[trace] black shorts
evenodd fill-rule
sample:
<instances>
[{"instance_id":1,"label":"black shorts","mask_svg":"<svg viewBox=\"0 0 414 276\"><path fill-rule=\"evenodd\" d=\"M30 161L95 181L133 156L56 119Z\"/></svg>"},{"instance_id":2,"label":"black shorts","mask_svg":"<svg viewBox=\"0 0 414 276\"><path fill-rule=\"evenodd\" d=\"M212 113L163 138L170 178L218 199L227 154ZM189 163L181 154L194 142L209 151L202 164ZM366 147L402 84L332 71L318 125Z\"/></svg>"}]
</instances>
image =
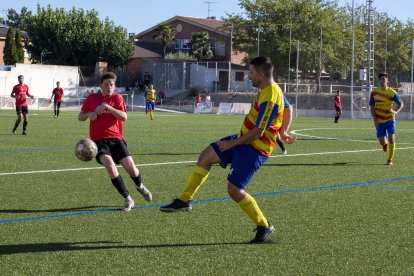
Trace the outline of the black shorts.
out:
<instances>
[{"instance_id":1,"label":"black shorts","mask_svg":"<svg viewBox=\"0 0 414 276\"><path fill-rule=\"evenodd\" d=\"M54 107L60 108L61 104L61 102L55 101L54 102Z\"/></svg>"},{"instance_id":2,"label":"black shorts","mask_svg":"<svg viewBox=\"0 0 414 276\"><path fill-rule=\"evenodd\" d=\"M29 113L28 110L28 106L16 106L16 114L18 115L22 113L28 114Z\"/></svg>"},{"instance_id":3,"label":"black shorts","mask_svg":"<svg viewBox=\"0 0 414 276\"><path fill-rule=\"evenodd\" d=\"M341 108L337 106L335 106L335 108L337 112L341 112Z\"/></svg>"},{"instance_id":4,"label":"black shorts","mask_svg":"<svg viewBox=\"0 0 414 276\"><path fill-rule=\"evenodd\" d=\"M94 141L96 143L98 150L97 157L96 155L96 160L99 164L103 164L100 161L100 156L104 154L109 155L112 157L113 161L117 164L119 164L119 161L126 157L130 156L130 154L128 150L127 145L125 141L120 139L110 138L112 139L106 139Z\"/></svg>"}]
</instances>

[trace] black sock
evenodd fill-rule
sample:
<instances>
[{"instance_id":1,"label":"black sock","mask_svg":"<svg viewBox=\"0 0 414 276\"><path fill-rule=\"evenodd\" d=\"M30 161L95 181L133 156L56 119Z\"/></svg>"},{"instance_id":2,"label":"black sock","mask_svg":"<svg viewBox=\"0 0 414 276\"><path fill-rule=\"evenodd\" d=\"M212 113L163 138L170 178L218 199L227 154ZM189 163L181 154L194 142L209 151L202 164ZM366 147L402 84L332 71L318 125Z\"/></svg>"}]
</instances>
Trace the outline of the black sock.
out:
<instances>
[{"instance_id":1,"label":"black sock","mask_svg":"<svg viewBox=\"0 0 414 276\"><path fill-rule=\"evenodd\" d=\"M282 150L283 151L285 151L285 147L283 142L278 138L277 137L277 141L276 139L277 143Z\"/></svg>"},{"instance_id":2,"label":"black sock","mask_svg":"<svg viewBox=\"0 0 414 276\"><path fill-rule=\"evenodd\" d=\"M127 189L121 176L120 174L119 176L113 179L111 179L111 181L113 185L117 190L124 198L128 197L129 193Z\"/></svg>"},{"instance_id":3,"label":"black sock","mask_svg":"<svg viewBox=\"0 0 414 276\"><path fill-rule=\"evenodd\" d=\"M132 181L133 180L137 187L140 187L142 183L141 174L139 174L139 175L135 177L131 177Z\"/></svg>"},{"instance_id":4,"label":"black sock","mask_svg":"<svg viewBox=\"0 0 414 276\"><path fill-rule=\"evenodd\" d=\"M25 132L27 127L28 123L29 122L25 121L23 123L23 131Z\"/></svg>"},{"instance_id":5,"label":"black sock","mask_svg":"<svg viewBox=\"0 0 414 276\"><path fill-rule=\"evenodd\" d=\"M14 131L18 128L19 124L20 123L15 123L15 127L14 125L13 131Z\"/></svg>"},{"instance_id":6,"label":"black sock","mask_svg":"<svg viewBox=\"0 0 414 276\"><path fill-rule=\"evenodd\" d=\"M59 112L60 110L58 108L57 113L56 115L59 116Z\"/></svg>"}]
</instances>

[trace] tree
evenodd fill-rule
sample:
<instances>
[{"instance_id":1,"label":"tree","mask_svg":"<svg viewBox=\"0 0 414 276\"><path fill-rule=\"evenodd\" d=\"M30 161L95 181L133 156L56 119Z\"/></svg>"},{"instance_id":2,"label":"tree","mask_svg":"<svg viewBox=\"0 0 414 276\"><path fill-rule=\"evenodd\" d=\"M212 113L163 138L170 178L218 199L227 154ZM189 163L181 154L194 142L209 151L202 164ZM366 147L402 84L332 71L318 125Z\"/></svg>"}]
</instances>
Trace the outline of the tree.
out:
<instances>
[{"instance_id":1,"label":"tree","mask_svg":"<svg viewBox=\"0 0 414 276\"><path fill-rule=\"evenodd\" d=\"M7 12L7 20L5 20L5 24L9 26L23 30L25 29L24 24L24 19L32 15L32 12L27 9L29 8L25 7L22 7L20 13L19 13L14 9L8 9Z\"/></svg>"},{"instance_id":2,"label":"tree","mask_svg":"<svg viewBox=\"0 0 414 276\"><path fill-rule=\"evenodd\" d=\"M14 38L16 49L17 62L22 63L24 62L24 56L23 41L20 30L18 29L16 29L15 32L15 36Z\"/></svg>"},{"instance_id":3,"label":"tree","mask_svg":"<svg viewBox=\"0 0 414 276\"><path fill-rule=\"evenodd\" d=\"M3 59L6 65L13 65L17 63L18 59L14 35L14 30L11 26L8 30L6 37L5 45L3 51Z\"/></svg>"},{"instance_id":4,"label":"tree","mask_svg":"<svg viewBox=\"0 0 414 276\"><path fill-rule=\"evenodd\" d=\"M50 52L44 62L45 63L61 65L70 65L93 66L99 58L104 58L111 67L120 67L128 64L133 52L133 38L129 37L125 28L117 26L107 18L103 21L99 20L98 13L94 10L86 11L82 9L73 8L69 11L65 11L63 8L52 10L49 4L46 8L42 8L38 5L36 15L32 15L25 18L24 23L29 39L25 44L25 48L30 52L32 60L36 62L40 61L42 51L46 51Z\"/></svg>"},{"instance_id":5,"label":"tree","mask_svg":"<svg viewBox=\"0 0 414 276\"><path fill-rule=\"evenodd\" d=\"M190 55L191 55L195 57L199 60L204 59L211 58L213 55L211 48L211 43L209 38L209 34L206 32L196 32L192 34L192 38L190 42L189 41Z\"/></svg>"},{"instance_id":6,"label":"tree","mask_svg":"<svg viewBox=\"0 0 414 276\"><path fill-rule=\"evenodd\" d=\"M161 41L162 49L163 49L163 53L162 57L164 58L166 53L166 49L168 45L171 45L174 41L176 32L174 28L168 23L162 23L158 25L158 26L153 37L154 38Z\"/></svg>"}]
</instances>

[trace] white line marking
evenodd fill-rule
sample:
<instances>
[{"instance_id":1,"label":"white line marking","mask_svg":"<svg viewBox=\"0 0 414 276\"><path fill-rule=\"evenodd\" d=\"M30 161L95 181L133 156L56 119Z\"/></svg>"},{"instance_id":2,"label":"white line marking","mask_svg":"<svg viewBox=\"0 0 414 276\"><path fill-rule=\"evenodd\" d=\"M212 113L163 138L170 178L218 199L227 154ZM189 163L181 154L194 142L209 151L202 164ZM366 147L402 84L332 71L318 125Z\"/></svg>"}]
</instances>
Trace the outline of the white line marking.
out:
<instances>
[{"instance_id":1,"label":"white line marking","mask_svg":"<svg viewBox=\"0 0 414 276\"><path fill-rule=\"evenodd\" d=\"M382 149L373 149L369 150L354 150L348 151L326 152L319 152L298 154L278 155L273 155L269 158L274 158L297 157L302 156L325 155L333 154L354 153L371 152L378 151L382 151ZM100 167L78 168L65 169L45 170L34 171L18 172L10 172L0 173L0 176L12 175L31 174L43 173L60 172L77 171L86 170L90 170L105 169L101 165ZM165 165L186 164L191 163L195 163L197 160L188 160L186 161L163 162L159 163L136 164L137 167L160 166ZM399 150L410 149L414 149L414 147L407 147L403 148L396 148ZM117 166L120 167L122 166Z\"/></svg>"}]
</instances>

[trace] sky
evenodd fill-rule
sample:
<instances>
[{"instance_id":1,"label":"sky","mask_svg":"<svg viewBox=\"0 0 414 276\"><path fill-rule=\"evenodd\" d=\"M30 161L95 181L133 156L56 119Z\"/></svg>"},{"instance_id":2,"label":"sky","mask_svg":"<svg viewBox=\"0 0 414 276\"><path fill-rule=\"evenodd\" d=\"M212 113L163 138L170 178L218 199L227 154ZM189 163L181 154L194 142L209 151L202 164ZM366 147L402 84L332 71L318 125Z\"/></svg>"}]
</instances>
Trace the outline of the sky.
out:
<instances>
[{"instance_id":1,"label":"sky","mask_svg":"<svg viewBox=\"0 0 414 276\"><path fill-rule=\"evenodd\" d=\"M59 1L39 0L1 0L0 7L1 16L5 17L7 9L13 8L18 11L24 6L36 13L38 2L42 7L46 7L49 3L53 9L58 8L63 8L69 11L72 7L81 8L86 10L95 9L102 20L106 17L113 21L115 25L125 27L129 33L139 33L177 15L205 18L209 15L219 18L233 13L240 14L244 12L239 5L240 0L114 0L110 1L106 0L63 0ZM390 17L394 17L404 22L410 19L414 19L414 0L373 0L373 4L379 12L387 12ZM337 0L340 6L351 5L352 0ZM354 0L356 5L365 5L366 0Z\"/></svg>"}]
</instances>

